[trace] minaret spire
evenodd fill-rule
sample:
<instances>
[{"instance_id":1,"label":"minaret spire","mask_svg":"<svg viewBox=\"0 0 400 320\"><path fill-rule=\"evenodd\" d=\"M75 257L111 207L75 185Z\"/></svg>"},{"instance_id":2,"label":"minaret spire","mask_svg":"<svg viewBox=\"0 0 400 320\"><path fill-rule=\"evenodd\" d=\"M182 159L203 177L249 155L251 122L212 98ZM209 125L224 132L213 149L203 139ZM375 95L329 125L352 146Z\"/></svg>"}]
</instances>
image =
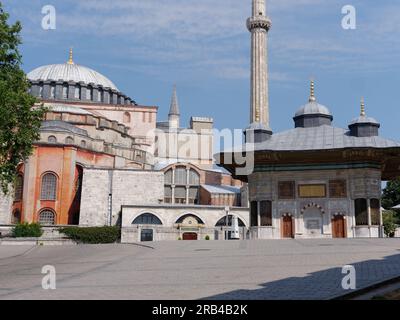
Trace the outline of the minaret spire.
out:
<instances>
[{"instance_id":1,"label":"minaret spire","mask_svg":"<svg viewBox=\"0 0 400 320\"><path fill-rule=\"evenodd\" d=\"M252 0L252 16L247 21L247 25L248 29L251 33L251 97L250 118L251 128L257 128L271 134L269 114L269 96L268 83L267 34L271 27L271 21L266 15L266 0Z\"/></svg>"},{"instance_id":2,"label":"minaret spire","mask_svg":"<svg viewBox=\"0 0 400 320\"><path fill-rule=\"evenodd\" d=\"M73 49L74 48L70 47L69 54L69 59L67 63L71 65L72 65L74 64L73 59Z\"/></svg>"},{"instance_id":3,"label":"minaret spire","mask_svg":"<svg viewBox=\"0 0 400 320\"><path fill-rule=\"evenodd\" d=\"M360 115L361 117L365 117L366 116L365 105L364 99L362 96L361 101L361 108Z\"/></svg>"},{"instance_id":4,"label":"minaret spire","mask_svg":"<svg viewBox=\"0 0 400 320\"><path fill-rule=\"evenodd\" d=\"M170 108L168 117L169 119L169 127L171 128L175 128L175 129L179 128L180 124L180 113L178 100L177 95L177 89L176 85L174 85Z\"/></svg>"},{"instance_id":5,"label":"minaret spire","mask_svg":"<svg viewBox=\"0 0 400 320\"><path fill-rule=\"evenodd\" d=\"M309 102L314 102L316 101L315 92L315 84L313 78L310 83L310 95Z\"/></svg>"}]
</instances>

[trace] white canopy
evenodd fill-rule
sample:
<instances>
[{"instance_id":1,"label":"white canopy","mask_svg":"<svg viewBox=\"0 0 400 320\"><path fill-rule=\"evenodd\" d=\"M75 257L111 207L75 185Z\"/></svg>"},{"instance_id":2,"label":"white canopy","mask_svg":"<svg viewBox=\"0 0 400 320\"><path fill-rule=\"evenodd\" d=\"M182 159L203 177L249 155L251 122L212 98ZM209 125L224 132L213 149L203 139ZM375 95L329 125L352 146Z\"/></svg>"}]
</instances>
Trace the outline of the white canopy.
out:
<instances>
[{"instance_id":1,"label":"white canopy","mask_svg":"<svg viewBox=\"0 0 400 320\"><path fill-rule=\"evenodd\" d=\"M391 209L400 209L400 204L396 206Z\"/></svg>"}]
</instances>

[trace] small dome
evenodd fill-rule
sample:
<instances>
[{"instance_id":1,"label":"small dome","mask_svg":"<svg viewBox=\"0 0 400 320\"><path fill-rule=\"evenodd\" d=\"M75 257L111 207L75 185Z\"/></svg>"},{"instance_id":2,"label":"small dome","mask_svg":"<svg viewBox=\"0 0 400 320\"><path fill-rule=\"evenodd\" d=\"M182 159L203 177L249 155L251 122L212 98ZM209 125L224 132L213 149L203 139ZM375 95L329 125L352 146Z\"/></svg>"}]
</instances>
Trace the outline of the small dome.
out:
<instances>
[{"instance_id":1,"label":"small dome","mask_svg":"<svg viewBox=\"0 0 400 320\"><path fill-rule=\"evenodd\" d=\"M117 88L113 82L103 75L89 68L80 65L74 64L66 63L64 64L55 64L43 66L39 67L28 73L27 77L31 81L60 81L67 82L72 81L77 83L82 82L86 84L90 84L90 83L107 88L110 88L119 92L118 88Z\"/></svg>"},{"instance_id":2,"label":"small dome","mask_svg":"<svg viewBox=\"0 0 400 320\"><path fill-rule=\"evenodd\" d=\"M362 115L357 118L353 119L350 123L350 125L359 124L375 124L379 125L379 122L375 119L374 118L363 115Z\"/></svg>"},{"instance_id":3,"label":"small dome","mask_svg":"<svg viewBox=\"0 0 400 320\"><path fill-rule=\"evenodd\" d=\"M324 125L331 125L332 123L333 117L328 108L318 103L316 100L314 92L314 81L311 81L310 95L308 103L300 108L296 113L293 119L295 123L296 128L300 127L305 128L312 127L316 127Z\"/></svg>"},{"instance_id":4,"label":"small dome","mask_svg":"<svg viewBox=\"0 0 400 320\"><path fill-rule=\"evenodd\" d=\"M311 80L310 87L310 95L309 102L298 110L295 115L295 118L302 116L315 115L320 115L325 116L332 117L332 115L327 107L324 106L318 103L317 102L315 96L315 87L314 82L315 81Z\"/></svg>"},{"instance_id":5,"label":"small dome","mask_svg":"<svg viewBox=\"0 0 400 320\"><path fill-rule=\"evenodd\" d=\"M321 115L332 116L332 115L327 107L318 103L315 101L310 101L310 102L303 106L296 112L295 117L297 117L305 115Z\"/></svg>"}]
</instances>

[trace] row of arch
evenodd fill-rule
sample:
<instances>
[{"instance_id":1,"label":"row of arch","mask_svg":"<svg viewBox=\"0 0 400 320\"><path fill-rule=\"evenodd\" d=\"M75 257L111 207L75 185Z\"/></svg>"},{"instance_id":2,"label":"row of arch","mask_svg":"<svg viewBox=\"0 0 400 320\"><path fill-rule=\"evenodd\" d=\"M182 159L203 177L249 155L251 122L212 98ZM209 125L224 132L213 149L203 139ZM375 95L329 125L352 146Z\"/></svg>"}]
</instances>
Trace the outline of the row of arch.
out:
<instances>
[{"instance_id":1,"label":"row of arch","mask_svg":"<svg viewBox=\"0 0 400 320\"><path fill-rule=\"evenodd\" d=\"M130 98L118 92L102 87L94 87L90 85L70 84L66 83L62 84L57 84L54 82L40 82L38 83L33 83L30 89L31 94L44 99L59 99L66 100L70 99L110 104L127 105L136 104Z\"/></svg>"},{"instance_id":2,"label":"row of arch","mask_svg":"<svg viewBox=\"0 0 400 320\"><path fill-rule=\"evenodd\" d=\"M152 213L148 213L143 213L138 216L133 220L132 225L164 225L159 217ZM184 214L177 219L175 223L178 224L182 223L186 218L191 217L195 218L199 224L204 224L203 220L199 217L193 214ZM221 218L220 218L215 225L215 227L222 227L227 225L227 217L225 216ZM238 217L239 225L239 227L244 227L246 226L243 220ZM232 226L232 221L233 215L228 215L228 226Z\"/></svg>"},{"instance_id":3,"label":"row of arch","mask_svg":"<svg viewBox=\"0 0 400 320\"><path fill-rule=\"evenodd\" d=\"M56 223L56 213L51 209L46 209L48 208L41 210L38 215L38 223L42 225L55 225ZM20 210L16 209L14 211L12 215L12 219L11 223L13 224L17 224L22 222L22 218Z\"/></svg>"},{"instance_id":4,"label":"row of arch","mask_svg":"<svg viewBox=\"0 0 400 320\"><path fill-rule=\"evenodd\" d=\"M75 144L75 141L73 137L69 136L65 138L64 141L65 144L70 145ZM53 144L57 144L58 142L57 138L54 136L52 135L48 137L47 142ZM80 145L81 147L85 148L87 144L85 140L81 140Z\"/></svg>"},{"instance_id":5,"label":"row of arch","mask_svg":"<svg viewBox=\"0 0 400 320\"><path fill-rule=\"evenodd\" d=\"M42 175L41 181L40 192L40 200L51 201L55 201L57 198L57 190L58 178L56 174L52 172L47 172ZM23 193L23 187L24 181L22 173L19 173L16 178L14 190L14 201L18 202L22 201Z\"/></svg>"},{"instance_id":6,"label":"row of arch","mask_svg":"<svg viewBox=\"0 0 400 320\"><path fill-rule=\"evenodd\" d=\"M356 226L380 225L380 199L369 199L361 198L354 200L354 210ZM272 226L272 201L252 201L250 205L250 226ZM311 208L315 208L319 210L321 214L325 214L325 210L323 209L321 205L312 202L301 209L300 213L303 215L307 209Z\"/></svg>"}]
</instances>

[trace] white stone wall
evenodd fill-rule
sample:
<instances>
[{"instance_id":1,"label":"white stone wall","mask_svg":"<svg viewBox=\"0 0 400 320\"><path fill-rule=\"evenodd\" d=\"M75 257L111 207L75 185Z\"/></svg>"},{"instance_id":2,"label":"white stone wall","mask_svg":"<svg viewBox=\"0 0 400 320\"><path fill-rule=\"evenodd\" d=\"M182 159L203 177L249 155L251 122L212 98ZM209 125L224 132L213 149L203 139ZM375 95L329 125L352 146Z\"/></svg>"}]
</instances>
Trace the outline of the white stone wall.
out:
<instances>
[{"instance_id":1,"label":"white stone wall","mask_svg":"<svg viewBox=\"0 0 400 320\"><path fill-rule=\"evenodd\" d=\"M354 200L358 198L381 198L381 194L380 171L372 169L351 169L349 170L336 170L277 172L256 172L249 176L249 200L252 201L272 200L272 208L273 220L272 227L265 228L260 226L255 230L251 229L251 237L265 239L279 239L281 236L281 220L283 215L288 214L294 218L295 238L311 238L316 237L321 238L332 237L332 225L331 221L336 214L340 214L345 216L346 229L348 238L357 237L379 237L379 228L373 227L355 227L354 206ZM325 184L327 187L327 198L298 198L298 184ZM329 180L343 179L347 181L347 186L348 198L336 199L329 198ZM292 200L281 200L278 196L278 185L279 181L295 181L296 185L296 198ZM319 220L321 225L321 231L316 234L311 234L306 232L306 228L307 218ZM314 213L309 212L314 210L319 211L319 216Z\"/></svg>"},{"instance_id":2,"label":"white stone wall","mask_svg":"<svg viewBox=\"0 0 400 320\"><path fill-rule=\"evenodd\" d=\"M84 169L82 185L82 191L80 215L80 225L87 226L103 226L108 224L108 210L109 204L108 197L110 190L109 170Z\"/></svg>"},{"instance_id":3,"label":"white stone wall","mask_svg":"<svg viewBox=\"0 0 400 320\"><path fill-rule=\"evenodd\" d=\"M11 222L12 198L10 195L4 195L2 191L0 191L0 225L10 224Z\"/></svg>"},{"instance_id":4,"label":"white stone wall","mask_svg":"<svg viewBox=\"0 0 400 320\"><path fill-rule=\"evenodd\" d=\"M187 214L195 215L201 219L204 223L204 227L199 228L199 230L194 232L198 234L198 239L203 240L209 235L210 240L219 239L223 239L223 233L220 229L215 227L217 222L226 215L225 207L199 206L160 205L155 206L135 206L123 207L122 214L122 243L130 243L140 241L140 233L142 228L153 230L154 241L173 240L177 240L181 237L184 230L179 230L175 224L179 218ZM148 225L150 226L132 225L134 219L144 213L151 213L161 220L163 226ZM231 208L229 214L238 216L248 228L249 224L249 212L247 208ZM245 232L242 229L242 234Z\"/></svg>"},{"instance_id":5,"label":"white stone wall","mask_svg":"<svg viewBox=\"0 0 400 320\"><path fill-rule=\"evenodd\" d=\"M122 204L123 205L145 205L150 204L155 205L163 201L164 195L164 178L162 172L154 171L132 170L113 170L91 169L84 169L82 190L82 194L80 216L80 225L91 226L99 226L108 225L110 221L109 209L111 204L112 212L112 224L117 223Z\"/></svg>"},{"instance_id":6,"label":"white stone wall","mask_svg":"<svg viewBox=\"0 0 400 320\"><path fill-rule=\"evenodd\" d=\"M121 210L121 206L126 205L156 205L164 201L164 176L163 172L155 171L128 171L124 170L119 171L117 170L113 172L113 191L112 202L113 222L115 223Z\"/></svg>"}]
</instances>

